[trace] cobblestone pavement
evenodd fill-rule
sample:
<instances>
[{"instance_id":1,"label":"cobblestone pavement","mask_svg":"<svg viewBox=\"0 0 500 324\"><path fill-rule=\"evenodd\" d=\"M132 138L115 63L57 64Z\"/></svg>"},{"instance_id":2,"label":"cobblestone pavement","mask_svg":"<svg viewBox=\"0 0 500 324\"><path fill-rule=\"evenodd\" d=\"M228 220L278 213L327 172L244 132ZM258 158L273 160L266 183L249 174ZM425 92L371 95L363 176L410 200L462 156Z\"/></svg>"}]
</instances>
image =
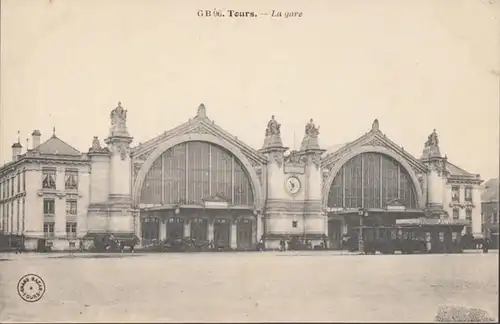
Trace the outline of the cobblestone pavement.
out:
<instances>
[{"instance_id":1,"label":"cobblestone pavement","mask_svg":"<svg viewBox=\"0 0 500 324\"><path fill-rule=\"evenodd\" d=\"M0 322L23 321L256 321L433 321L439 308L448 304L483 309L498 319L498 252L486 254L468 253L457 255L380 255L372 256L350 255L328 252L248 252L241 253L129 254L106 255L76 254L50 254L0 255L0 283ZM46 293L40 301L33 303L24 302L17 293L17 281L26 273L35 273L42 277L46 285Z\"/></svg>"}]
</instances>

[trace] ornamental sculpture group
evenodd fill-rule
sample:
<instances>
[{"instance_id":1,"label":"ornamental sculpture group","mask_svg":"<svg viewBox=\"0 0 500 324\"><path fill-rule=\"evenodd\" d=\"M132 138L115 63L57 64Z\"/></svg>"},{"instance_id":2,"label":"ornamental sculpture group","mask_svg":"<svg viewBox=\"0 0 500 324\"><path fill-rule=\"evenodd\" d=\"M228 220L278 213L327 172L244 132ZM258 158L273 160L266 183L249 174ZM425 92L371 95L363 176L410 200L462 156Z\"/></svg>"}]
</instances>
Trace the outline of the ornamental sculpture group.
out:
<instances>
[{"instance_id":1,"label":"ornamental sculpture group","mask_svg":"<svg viewBox=\"0 0 500 324\"><path fill-rule=\"evenodd\" d=\"M425 142L425 147L434 147L439 145L438 136L436 132L436 129L434 129L432 133L428 136L428 139L426 143Z\"/></svg>"},{"instance_id":2,"label":"ornamental sculpture group","mask_svg":"<svg viewBox=\"0 0 500 324\"><path fill-rule=\"evenodd\" d=\"M271 120L268 122L266 130L266 136L276 135L280 135L280 130L281 124L280 124L275 120L275 116L273 115L272 114ZM305 127L305 135L311 137L317 137L319 134L319 125L317 128L315 125L312 118L309 122Z\"/></svg>"}]
</instances>

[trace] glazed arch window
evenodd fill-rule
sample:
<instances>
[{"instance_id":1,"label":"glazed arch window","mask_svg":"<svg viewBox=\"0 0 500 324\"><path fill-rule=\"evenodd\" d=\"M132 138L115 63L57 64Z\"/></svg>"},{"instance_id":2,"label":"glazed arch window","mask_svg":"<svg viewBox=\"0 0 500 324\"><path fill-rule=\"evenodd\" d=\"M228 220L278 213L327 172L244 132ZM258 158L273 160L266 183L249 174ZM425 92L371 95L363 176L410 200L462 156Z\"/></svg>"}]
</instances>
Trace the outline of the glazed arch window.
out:
<instances>
[{"instance_id":1,"label":"glazed arch window","mask_svg":"<svg viewBox=\"0 0 500 324\"><path fill-rule=\"evenodd\" d=\"M460 209L457 208L453 209L453 219L459 219L459 210Z\"/></svg>"}]
</instances>

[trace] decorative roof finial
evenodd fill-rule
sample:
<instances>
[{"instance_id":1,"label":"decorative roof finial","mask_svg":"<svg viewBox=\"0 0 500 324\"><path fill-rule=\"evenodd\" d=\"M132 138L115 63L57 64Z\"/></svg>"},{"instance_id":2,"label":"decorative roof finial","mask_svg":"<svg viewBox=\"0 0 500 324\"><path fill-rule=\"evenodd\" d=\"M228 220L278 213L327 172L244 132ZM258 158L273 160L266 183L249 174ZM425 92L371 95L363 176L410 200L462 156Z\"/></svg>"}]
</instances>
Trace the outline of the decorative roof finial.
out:
<instances>
[{"instance_id":1,"label":"decorative roof finial","mask_svg":"<svg viewBox=\"0 0 500 324\"><path fill-rule=\"evenodd\" d=\"M203 103L201 103L198 108L197 115L198 118L206 118L206 109Z\"/></svg>"},{"instance_id":2,"label":"decorative roof finial","mask_svg":"<svg viewBox=\"0 0 500 324\"><path fill-rule=\"evenodd\" d=\"M56 129L54 125L53 130L53 137L57 136L55 135Z\"/></svg>"},{"instance_id":3,"label":"decorative roof finial","mask_svg":"<svg viewBox=\"0 0 500 324\"><path fill-rule=\"evenodd\" d=\"M119 101L117 105L117 107L121 107L121 101Z\"/></svg>"},{"instance_id":4,"label":"decorative roof finial","mask_svg":"<svg viewBox=\"0 0 500 324\"><path fill-rule=\"evenodd\" d=\"M18 143L20 143L20 131L19 130L17 131L18 135Z\"/></svg>"},{"instance_id":5,"label":"decorative roof finial","mask_svg":"<svg viewBox=\"0 0 500 324\"><path fill-rule=\"evenodd\" d=\"M378 119L375 119L372 124L372 131L378 131L379 129L379 123Z\"/></svg>"}]
</instances>

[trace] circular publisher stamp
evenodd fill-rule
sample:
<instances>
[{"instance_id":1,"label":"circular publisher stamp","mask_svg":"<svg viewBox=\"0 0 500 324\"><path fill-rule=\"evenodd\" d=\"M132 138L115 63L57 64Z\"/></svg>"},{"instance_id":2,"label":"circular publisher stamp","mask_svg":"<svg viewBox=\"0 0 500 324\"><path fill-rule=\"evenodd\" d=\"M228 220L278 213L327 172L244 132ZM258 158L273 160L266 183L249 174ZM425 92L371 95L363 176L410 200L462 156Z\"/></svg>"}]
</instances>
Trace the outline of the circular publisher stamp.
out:
<instances>
[{"instance_id":1,"label":"circular publisher stamp","mask_svg":"<svg viewBox=\"0 0 500 324\"><path fill-rule=\"evenodd\" d=\"M18 283L17 288L19 295L25 302L36 302L40 300L43 296L46 290L45 283L41 277L35 274L27 274L20 279Z\"/></svg>"}]
</instances>

